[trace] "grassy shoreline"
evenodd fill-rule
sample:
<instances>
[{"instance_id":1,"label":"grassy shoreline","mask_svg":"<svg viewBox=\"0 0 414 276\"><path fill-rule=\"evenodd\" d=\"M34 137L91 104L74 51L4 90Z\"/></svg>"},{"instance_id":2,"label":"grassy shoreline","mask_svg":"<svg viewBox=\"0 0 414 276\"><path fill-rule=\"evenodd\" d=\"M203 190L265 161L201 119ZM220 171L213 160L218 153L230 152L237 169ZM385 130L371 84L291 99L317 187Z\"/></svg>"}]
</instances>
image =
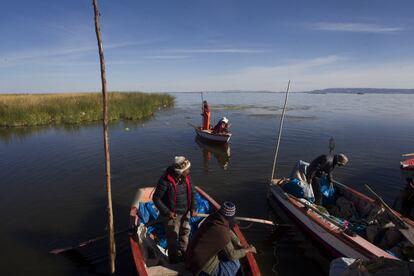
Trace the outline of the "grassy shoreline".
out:
<instances>
[{"instance_id":1,"label":"grassy shoreline","mask_svg":"<svg viewBox=\"0 0 414 276\"><path fill-rule=\"evenodd\" d=\"M97 121L102 119L102 97L101 93L65 93L59 94L4 94L0 95L0 127L8 127L31 126L57 124L79 124L85 122L90 122ZM120 119L129 120L143 120L153 115L157 109L172 107L174 104L174 97L167 94L150 94L138 92L111 92L109 95L109 120L116 120Z\"/></svg>"}]
</instances>

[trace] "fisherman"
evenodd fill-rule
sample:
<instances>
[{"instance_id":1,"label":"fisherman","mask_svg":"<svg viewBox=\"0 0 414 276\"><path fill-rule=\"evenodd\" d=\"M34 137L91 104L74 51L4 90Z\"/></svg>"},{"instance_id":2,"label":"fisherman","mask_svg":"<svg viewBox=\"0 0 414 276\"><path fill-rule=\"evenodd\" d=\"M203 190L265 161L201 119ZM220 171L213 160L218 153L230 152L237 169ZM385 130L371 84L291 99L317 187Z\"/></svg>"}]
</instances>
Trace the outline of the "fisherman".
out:
<instances>
[{"instance_id":1,"label":"fisherman","mask_svg":"<svg viewBox=\"0 0 414 276\"><path fill-rule=\"evenodd\" d=\"M312 161L308 167L306 173L306 177L308 184L311 184L315 198L315 204L320 205L322 204L322 197L320 183L320 178L326 174L328 181L330 185L330 191L333 187L333 174L332 176L333 171L336 166L345 166L348 162L348 158L345 154L341 153L336 155L321 155Z\"/></svg>"},{"instance_id":2,"label":"fisherman","mask_svg":"<svg viewBox=\"0 0 414 276\"><path fill-rule=\"evenodd\" d=\"M160 213L166 233L169 259L172 264L181 261L187 248L189 238L190 230L189 218L196 216L197 205L195 199L195 189L189 176L191 164L189 160L182 156L176 156L172 165L168 167L163 175L159 180L153 196L153 201Z\"/></svg>"},{"instance_id":3,"label":"fisherman","mask_svg":"<svg viewBox=\"0 0 414 276\"><path fill-rule=\"evenodd\" d=\"M232 230L234 223L234 218L236 211L236 207L234 203L226 201L222 205L220 209L206 218L190 242L186 256L186 268L191 271L193 275L210 275L214 276L229 275L236 275L241 266L239 259L245 257L248 252L256 253L255 247L251 245L242 246L239 240Z\"/></svg>"},{"instance_id":4,"label":"fisherman","mask_svg":"<svg viewBox=\"0 0 414 276\"><path fill-rule=\"evenodd\" d=\"M206 100L204 100L203 103L202 114L201 114L203 117L203 122L202 129L205 130L210 130L211 128L211 123L210 118L211 114L210 113L210 109L208 104Z\"/></svg>"},{"instance_id":5,"label":"fisherman","mask_svg":"<svg viewBox=\"0 0 414 276\"><path fill-rule=\"evenodd\" d=\"M228 130L230 126L229 121L226 117L222 117L213 129L213 133L227 133L230 131Z\"/></svg>"}]
</instances>

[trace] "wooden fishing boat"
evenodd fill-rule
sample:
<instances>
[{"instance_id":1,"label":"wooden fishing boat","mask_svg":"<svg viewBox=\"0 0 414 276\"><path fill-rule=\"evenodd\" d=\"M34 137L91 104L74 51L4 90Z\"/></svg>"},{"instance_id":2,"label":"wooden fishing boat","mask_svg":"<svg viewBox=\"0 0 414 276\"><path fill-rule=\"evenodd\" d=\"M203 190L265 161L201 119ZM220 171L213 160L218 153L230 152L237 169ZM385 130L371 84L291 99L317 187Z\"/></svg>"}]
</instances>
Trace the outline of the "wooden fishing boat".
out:
<instances>
[{"instance_id":1,"label":"wooden fishing boat","mask_svg":"<svg viewBox=\"0 0 414 276\"><path fill-rule=\"evenodd\" d=\"M194 127L196 133L198 137L199 137L205 141L207 142L214 143L223 144L227 143L230 139L232 135L229 131L229 133L215 133L211 130L205 130L200 128L202 127Z\"/></svg>"},{"instance_id":2,"label":"wooden fishing boat","mask_svg":"<svg viewBox=\"0 0 414 276\"><path fill-rule=\"evenodd\" d=\"M166 251L157 244L156 239L153 234L147 235L147 230L151 222L144 224L142 222L138 222L139 228L130 235L130 243L132 254L136 269L138 275L142 276L161 275L187 275L185 271L184 263L172 264L168 263L168 258L166 254ZM260 270L252 253L247 253L246 257L240 260L241 262L244 275L249 275L260 276ZM152 203L152 196L155 189L153 186L139 189L131 209L138 207L138 211L140 204ZM211 212L219 209L220 205L205 192L201 188L196 187L197 193L203 200L209 204ZM243 246L248 244L244 236L237 225L233 229Z\"/></svg>"},{"instance_id":3,"label":"wooden fishing boat","mask_svg":"<svg viewBox=\"0 0 414 276\"><path fill-rule=\"evenodd\" d=\"M377 257L383 257L393 259L399 259L378 246L375 245L363 237L350 230L346 221L341 221L321 210L306 200L297 198L285 192L281 187L290 180L286 179L274 179L270 185L268 197L270 205L274 208L279 208L286 212L288 216L292 218L300 228L301 228L324 247L334 257L343 257L367 259L371 259ZM368 212L379 205L374 200L359 192L339 182L335 182L334 185L338 192L347 199L353 202L358 212ZM393 213L407 224L414 227L414 222L396 212Z\"/></svg>"},{"instance_id":4,"label":"wooden fishing boat","mask_svg":"<svg viewBox=\"0 0 414 276\"><path fill-rule=\"evenodd\" d=\"M410 178L414 179L414 158L411 158L400 162L400 167L404 180L408 178Z\"/></svg>"}]
</instances>

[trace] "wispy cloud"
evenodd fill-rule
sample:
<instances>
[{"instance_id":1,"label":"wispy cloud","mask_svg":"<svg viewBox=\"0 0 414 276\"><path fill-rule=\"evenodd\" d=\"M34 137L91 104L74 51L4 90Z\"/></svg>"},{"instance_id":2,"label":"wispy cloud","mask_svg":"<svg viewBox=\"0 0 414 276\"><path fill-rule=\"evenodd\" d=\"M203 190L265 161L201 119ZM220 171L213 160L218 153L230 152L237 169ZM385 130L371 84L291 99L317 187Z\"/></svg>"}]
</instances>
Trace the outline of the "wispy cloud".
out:
<instances>
[{"instance_id":1,"label":"wispy cloud","mask_svg":"<svg viewBox=\"0 0 414 276\"><path fill-rule=\"evenodd\" d=\"M393 33L405 30L401 27L393 27L383 26L375 24L364 23L346 22L319 22L310 24L310 28L316 30L328 31L347 32L353 32L376 33Z\"/></svg>"},{"instance_id":2,"label":"wispy cloud","mask_svg":"<svg viewBox=\"0 0 414 276\"><path fill-rule=\"evenodd\" d=\"M54 63L59 61L64 62L70 61L72 58L76 59L81 55L86 54L90 52L96 52L97 50L96 42L91 40L91 43L83 43L83 45L73 46L66 46L45 48L41 49L27 50L12 52L0 56L0 67L21 65L22 64L32 63L34 62L43 64ZM147 42L125 42L123 43L109 43L104 46L105 50L113 50L145 44Z\"/></svg>"},{"instance_id":3,"label":"wispy cloud","mask_svg":"<svg viewBox=\"0 0 414 276\"><path fill-rule=\"evenodd\" d=\"M364 87L403 88L412 88L412 76L414 73L414 66L412 62L361 64L352 63L350 59L346 57L338 55L325 56L295 61L284 64L272 66L253 66L242 68L231 73L197 76L190 78L183 76L178 76L172 81L167 78L159 77L156 82L150 81L143 81L139 83L140 89L151 91L199 91L200 89L211 90L284 90L287 80L292 80L292 91L302 91L332 87Z\"/></svg>"},{"instance_id":4,"label":"wispy cloud","mask_svg":"<svg viewBox=\"0 0 414 276\"><path fill-rule=\"evenodd\" d=\"M227 54L225 53L232 54L243 54L262 53L266 51L258 49L253 49L233 48L207 48L205 49L173 49L167 50L167 52L176 53L207 53L205 54L214 53L220 53Z\"/></svg>"},{"instance_id":5,"label":"wispy cloud","mask_svg":"<svg viewBox=\"0 0 414 276\"><path fill-rule=\"evenodd\" d=\"M147 59L157 59L161 60L178 59L185 59L190 57L186 55L156 55L154 56L148 56L144 58Z\"/></svg>"}]
</instances>

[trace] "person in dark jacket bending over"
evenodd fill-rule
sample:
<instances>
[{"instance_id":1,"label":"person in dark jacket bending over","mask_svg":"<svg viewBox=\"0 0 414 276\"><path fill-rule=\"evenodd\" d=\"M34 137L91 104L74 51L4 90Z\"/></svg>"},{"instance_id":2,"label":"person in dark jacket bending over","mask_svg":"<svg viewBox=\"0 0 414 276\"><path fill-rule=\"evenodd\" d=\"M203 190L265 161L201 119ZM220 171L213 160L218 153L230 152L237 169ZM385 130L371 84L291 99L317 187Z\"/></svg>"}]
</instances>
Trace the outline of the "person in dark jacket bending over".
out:
<instances>
[{"instance_id":1,"label":"person in dark jacket bending over","mask_svg":"<svg viewBox=\"0 0 414 276\"><path fill-rule=\"evenodd\" d=\"M197 205L195 199L195 189L189 176L190 168L191 164L189 160L182 156L175 157L172 165L168 167L163 175L158 182L156 189L153 196L153 201L160 213L166 233L169 259L171 263L176 263L182 260L182 258L187 248L190 231L190 227L189 220L190 216L196 216Z\"/></svg>"},{"instance_id":2,"label":"person in dark jacket bending over","mask_svg":"<svg viewBox=\"0 0 414 276\"><path fill-rule=\"evenodd\" d=\"M333 177L332 172L336 166L345 166L348 162L348 157L344 154L341 153L336 155L321 155L312 161L308 167L306 173L306 178L309 185L311 183L315 198L315 204L320 205L322 204L322 195L320 189L320 178L324 175L326 175L331 188L333 187Z\"/></svg>"},{"instance_id":3,"label":"person in dark jacket bending over","mask_svg":"<svg viewBox=\"0 0 414 276\"><path fill-rule=\"evenodd\" d=\"M197 231L189 244L185 260L187 269L191 271L193 275L204 276L208 275L215 276L231 276L236 275L240 267L239 259L244 258L248 252L256 253L255 247L250 245L241 245L240 241L232 230L234 223L234 216L236 212L236 206L231 202L224 202L221 207L220 210L208 216Z\"/></svg>"}]
</instances>

